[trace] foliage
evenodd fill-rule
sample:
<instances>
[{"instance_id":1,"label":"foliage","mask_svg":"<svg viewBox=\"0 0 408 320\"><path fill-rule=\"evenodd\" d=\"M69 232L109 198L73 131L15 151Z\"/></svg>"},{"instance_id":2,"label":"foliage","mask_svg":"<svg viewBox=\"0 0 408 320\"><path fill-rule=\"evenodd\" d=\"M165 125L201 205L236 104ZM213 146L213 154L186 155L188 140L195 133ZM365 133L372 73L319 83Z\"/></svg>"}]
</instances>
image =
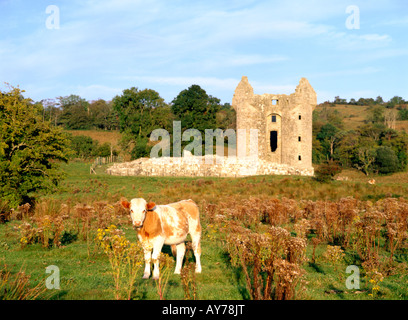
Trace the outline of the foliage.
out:
<instances>
[{"instance_id":1,"label":"foliage","mask_svg":"<svg viewBox=\"0 0 408 320\"><path fill-rule=\"evenodd\" d=\"M377 148L376 153L375 164L376 168L380 174L388 174L396 172L399 170L399 160L394 151L391 147L385 146L379 146L381 147Z\"/></svg>"},{"instance_id":2,"label":"foliage","mask_svg":"<svg viewBox=\"0 0 408 320\"><path fill-rule=\"evenodd\" d=\"M161 128L170 131L172 118L170 109L164 101L156 91L149 89L140 90L132 86L132 88L123 90L122 96L116 96L113 100L113 109L117 112L119 119L119 126L120 130L123 134L123 139L122 144L127 148L133 145L133 149L131 152L133 158L138 157L141 153L144 157L147 152L147 140L153 130Z\"/></svg>"},{"instance_id":3,"label":"foliage","mask_svg":"<svg viewBox=\"0 0 408 320\"><path fill-rule=\"evenodd\" d=\"M92 125L89 118L89 103L84 99L79 96L75 95L71 95L66 97L59 97L59 102L62 109L62 112L59 119L59 123L63 125L65 129L90 129Z\"/></svg>"},{"instance_id":4,"label":"foliage","mask_svg":"<svg viewBox=\"0 0 408 320\"><path fill-rule=\"evenodd\" d=\"M344 125L340 118L336 117L336 112L332 111L326 106L320 111L314 112L313 119L313 141L312 150L313 162L317 164L321 163L325 159L330 159L338 161L345 168L356 168L367 175L377 172L382 174L386 174L405 170L408 162L408 135L403 131L398 131L393 128L396 119L388 116L393 110L384 111L384 106L378 104L370 107L364 124L354 130L344 130ZM383 150L387 147L388 153Z\"/></svg>"},{"instance_id":5,"label":"foliage","mask_svg":"<svg viewBox=\"0 0 408 320\"><path fill-rule=\"evenodd\" d=\"M82 135L77 135L79 136L72 136L71 139L71 148L74 152L74 156L79 158L86 159L95 156L96 151L98 142L92 139L91 137Z\"/></svg>"},{"instance_id":6,"label":"foliage","mask_svg":"<svg viewBox=\"0 0 408 320\"><path fill-rule=\"evenodd\" d=\"M83 135L79 135L73 136L71 135L70 139L71 145L70 147L73 151L72 157L84 159L88 159L94 157L106 157L110 156L112 150L112 155L118 155L118 151L112 148L110 143L106 142L101 145L99 145L98 141L91 138L91 137Z\"/></svg>"},{"instance_id":7,"label":"foliage","mask_svg":"<svg viewBox=\"0 0 408 320\"><path fill-rule=\"evenodd\" d=\"M220 100L207 94L206 91L197 85L193 85L186 89L180 92L172 102L171 109L177 120L181 121L181 127L182 131L192 128L196 129L203 133L204 133L205 129L216 129L217 122L216 121L216 115L220 108Z\"/></svg>"},{"instance_id":8,"label":"foliage","mask_svg":"<svg viewBox=\"0 0 408 320\"><path fill-rule=\"evenodd\" d=\"M30 103L30 101L22 96L23 91L17 88L10 88L9 92L0 93L0 177L2 181L0 188L0 196L13 207L30 200L36 192L53 190L65 175L59 169L59 162L68 160L70 152L68 147L69 143L67 136L63 133L62 129L51 126L49 122L43 121L40 115L41 111L39 107Z\"/></svg>"},{"instance_id":9,"label":"foliage","mask_svg":"<svg viewBox=\"0 0 408 320\"><path fill-rule=\"evenodd\" d=\"M300 238L292 237L288 231L280 227L270 227L265 234L260 234L249 230L240 226L233 224L227 238L227 245L228 251L231 257L233 266L240 266L244 273L247 286L251 299L258 300L269 300L273 298L280 300L286 300L295 298L295 289L304 271L299 267L305 257L306 241Z\"/></svg>"},{"instance_id":10,"label":"foliage","mask_svg":"<svg viewBox=\"0 0 408 320\"><path fill-rule=\"evenodd\" d=\"M130 300L136 278L143 264L143 250L140 244L131 243L125 236L123 231L119 229L114 225L112 225L105 229L98 229L96 239L98 243L108 257L112 270L112 274L115 285L114 295L116 300L122 299L126 299Z\"/></svg>"},{"instance_id":11,"label":"foliage","mask_svg":"<svg viewBox=\"0 0 408 320\"><path fill-rule=\"evenodd\" d=\"M315 171L315 179L320 182L327 182L331 180L334 176L342 171L342 169L336 161L332 160L328 160L318 166Z\"/></svg>"},{"instance_id":12,"label":"foliage","mask_svg":"<svg viewBox=\"0 0 408 320\"><path fill-rule=\"evenodd\" d=\"M149 157L152 146L151 147L148 143L148 139L146 138L140 138L140 137L135 140L135 145L131 152L131 159L133 160L139 158L145 157Z\"/></svg>"}]
</instances>

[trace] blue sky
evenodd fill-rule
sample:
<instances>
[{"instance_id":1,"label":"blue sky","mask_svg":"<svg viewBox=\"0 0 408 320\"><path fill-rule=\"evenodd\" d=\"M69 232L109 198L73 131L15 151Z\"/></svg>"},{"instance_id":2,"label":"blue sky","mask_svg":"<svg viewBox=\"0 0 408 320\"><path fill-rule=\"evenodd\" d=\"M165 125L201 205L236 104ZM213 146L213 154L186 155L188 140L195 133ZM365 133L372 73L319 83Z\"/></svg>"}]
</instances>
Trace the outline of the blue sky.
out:
<instances>
[{"instance_id":1,"label":"blue sky","mask_svg":"<svg viewBox=\"0 0 408 320\"><path fill-rule=\"evenodd\" d=\"M26 95L36 101L76 94L88 100L103 99L110 100L125 89L134 86L140 89L150 88L156 90L169 103L179 92L197 83L210 94L230 104L236 86L243 75L248 76L256 94L270 93L289 94L293 92L301 77L306 77L317 93L319 103L339 96L345 99L382 96L386 101L398 94L408 101L408 2L404 0L332 1L323 0L301 1L258 1L244 0L232 1L156 0L44 1L0 0L0 88L5 89L4 81L27 91ZM360 24L359 29L348 29L345 22L353 13L346 13L346 8L351 5L358 6ZM59 10L59 29L48 29L46 23L53 13L45 13L48 5L56 5Z\"/></svg>"}]
</instances>

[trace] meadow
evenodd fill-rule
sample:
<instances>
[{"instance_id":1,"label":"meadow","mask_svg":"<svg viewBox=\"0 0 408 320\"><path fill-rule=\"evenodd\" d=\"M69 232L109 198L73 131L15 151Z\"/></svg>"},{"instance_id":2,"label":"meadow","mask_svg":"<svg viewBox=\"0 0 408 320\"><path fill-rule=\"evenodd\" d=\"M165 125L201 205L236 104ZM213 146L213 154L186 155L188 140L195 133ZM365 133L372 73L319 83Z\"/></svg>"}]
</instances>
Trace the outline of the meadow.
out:
<instances>
[{"instance_id":1,"label":"meadow","mask_svg":"<svg viewBox=\"0 0 408 320\"><path fill-rule=\"evenodd\" d=\"M72 300L105 299L213 299L217 300L270 299L333 300L408 299L408 249L407 242L408 202L406 198L408 174L403 173L375 178L376 184L368 184L365 176L353 171L342 171L343 181L320 183L309 177L281 176L264 176L241 178L124 177L110 176L104 172L106 167L98 167L94 176L89 174L90 163L72 162L62 167L68 175L54 194L41 196L34 207L22 206L5 218L6 222L0 224L0 299L68 299ZM121 207L119 201L124 198L129 200L137 197L163 204L184 199L193 199L200 207L202 227L202 274L193 274L194 259L191 251L187 251L182 275L174 275L174 260L169 247L164 246L162 260L162 278L158 281L141 279L143 260L127 211ZM47 277L46 268L53 265L60 269L60 290L46 289L45 282ZM360 273L359 288L346 288L346 280L352 274L345 271L349 265L357 266Z\"/></svg>"}]
</instances>

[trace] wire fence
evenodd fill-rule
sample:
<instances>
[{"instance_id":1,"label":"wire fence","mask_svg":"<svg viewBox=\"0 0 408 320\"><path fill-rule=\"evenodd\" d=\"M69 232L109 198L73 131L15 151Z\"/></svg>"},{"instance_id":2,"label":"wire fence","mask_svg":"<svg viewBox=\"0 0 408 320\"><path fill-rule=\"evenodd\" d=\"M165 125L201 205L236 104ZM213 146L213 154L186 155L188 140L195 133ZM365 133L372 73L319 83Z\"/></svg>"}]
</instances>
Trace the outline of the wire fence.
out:
<instances>
[{"instance_id":1,"label":"wire fence","mask_svg":"<svg viewBox=\"0 0 408 320\"><path fill-rule=\"evenodd\" d=\"M99 157L95 158L94 163L91 165L90 170L90 174L96 174L96 172L95 170L98 165L103 165L112 163L123 162L123 157L121 156L115 156L111 155L113 156L103 157Z\"/></svg>"}]
</instances>

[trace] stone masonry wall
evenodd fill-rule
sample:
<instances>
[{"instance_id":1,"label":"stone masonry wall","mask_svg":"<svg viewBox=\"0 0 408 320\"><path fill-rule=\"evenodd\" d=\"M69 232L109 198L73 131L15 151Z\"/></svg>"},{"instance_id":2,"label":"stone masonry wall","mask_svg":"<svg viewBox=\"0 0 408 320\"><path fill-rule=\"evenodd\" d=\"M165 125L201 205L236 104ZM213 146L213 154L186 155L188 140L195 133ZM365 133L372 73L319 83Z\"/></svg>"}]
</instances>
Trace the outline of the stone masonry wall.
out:
<instances>
[{"instance_id":1,"label":"stone masonry wall","mask_svg":"<svg viewBox=\"0 0 408 320\"><path fill-rule=\"evenodd\" d=\"M171 158L166 157L158 158L141 158L130 162L122 163L116 163L107 169L107 174L122 176L172 176L203 177L207 176L216 177L240 177L252 175L293 175L314 176L313 168L303 168L291 167L287 165L268 162L260 159L252 158L220 157L216 156L189 156L191 157Z\"/></svg>"}]
</instances>

